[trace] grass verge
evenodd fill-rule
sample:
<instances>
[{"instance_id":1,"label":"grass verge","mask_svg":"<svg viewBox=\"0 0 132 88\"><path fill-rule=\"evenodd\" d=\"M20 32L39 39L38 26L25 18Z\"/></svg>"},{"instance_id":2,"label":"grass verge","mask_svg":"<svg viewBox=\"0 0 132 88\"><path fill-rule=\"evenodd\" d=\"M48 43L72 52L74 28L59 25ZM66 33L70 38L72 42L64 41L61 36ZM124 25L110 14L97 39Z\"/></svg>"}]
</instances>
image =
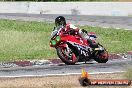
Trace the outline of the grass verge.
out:
<instances>
[{"instance_id":1,"label":"grass verge","mask_svg":"<svg viewBox=\"0 0 132 88\"><path fill-rule=\"evenodd\" d=\"M50 34L54 25L55 24L43 22L33 22L35 21L28 22L24 21L6 20L2 20L1 18L0 23L0 61L12 60L16 60L21 59L19 60L30 59L40 59L51 58L55 58L57 57L55 49L51 48L50 48L49 44L50 38ZM114 53L112 52L120 53L132 50L132 31L126 30L116 30L112 28L104 29L106 28L94 27L84 26L80 26L80 28L83 28L89 31L92 31L96 33L98 38L97 41L98 41L107 48L109 52Z\"/></svg>"}]
</instances>

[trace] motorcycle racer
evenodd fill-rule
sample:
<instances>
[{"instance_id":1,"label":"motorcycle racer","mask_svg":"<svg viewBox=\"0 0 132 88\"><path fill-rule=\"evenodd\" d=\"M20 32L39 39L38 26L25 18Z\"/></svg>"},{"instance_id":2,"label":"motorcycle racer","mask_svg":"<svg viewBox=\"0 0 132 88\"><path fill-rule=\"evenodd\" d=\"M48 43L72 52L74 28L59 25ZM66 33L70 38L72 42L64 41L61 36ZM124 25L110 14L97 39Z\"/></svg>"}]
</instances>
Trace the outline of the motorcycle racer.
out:
<instances>
[{"instance_id":1,"label":"motorcycle racer","mask_svg":"<svg viewBox=\"0 0 132 88\"><path fill-rule=\"evenodd\" d=\"M61 25L64 26L64 31L65 31L71 34L76 34L80 36L82 38L86 39L88 43L91 48L97 48L98 46L98 44L97 43L92 41L92 39L93 41L95 37L96 39L96 35L94 33L90 33L90 34L85 30L84 29L80 29L72 24L70 23L66 23L66 21L64 17L62 16L58 16L57 18L56 16L55 23L55 27L54 28Z\"/></svg>"}]
</instances>

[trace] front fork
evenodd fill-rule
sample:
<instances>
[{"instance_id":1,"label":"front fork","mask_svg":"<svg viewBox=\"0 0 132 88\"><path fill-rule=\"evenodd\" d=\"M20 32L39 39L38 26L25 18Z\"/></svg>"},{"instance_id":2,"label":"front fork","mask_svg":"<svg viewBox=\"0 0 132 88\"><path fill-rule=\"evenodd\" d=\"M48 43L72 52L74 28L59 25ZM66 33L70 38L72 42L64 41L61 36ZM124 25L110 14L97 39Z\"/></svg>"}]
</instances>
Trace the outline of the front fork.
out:
<instances>
[{"instance_id":1,"label":"front fork","mask_svg":"<svg viewBox=\"0 0 132 88\"><path fill-rule=\"evenodd\" d=\"M63 47L62 46L66 48L66 50L64 51L67 56L70 57L71 57L71 50L66 43L62 43L64 44L61 44L57 47L61 47L59 46Z\"/></svg>"},{"instance_id":2,"label":"front fork","mask_svg":"<svg viewBox=\"0 0 132 88\"><path fill-rule=\"evenodd\" d=\"M66 49L65 53L67 56L71 58L72 52L70 48L69 48L67 44L66 45Z\"/></svg>"}]
</instances>

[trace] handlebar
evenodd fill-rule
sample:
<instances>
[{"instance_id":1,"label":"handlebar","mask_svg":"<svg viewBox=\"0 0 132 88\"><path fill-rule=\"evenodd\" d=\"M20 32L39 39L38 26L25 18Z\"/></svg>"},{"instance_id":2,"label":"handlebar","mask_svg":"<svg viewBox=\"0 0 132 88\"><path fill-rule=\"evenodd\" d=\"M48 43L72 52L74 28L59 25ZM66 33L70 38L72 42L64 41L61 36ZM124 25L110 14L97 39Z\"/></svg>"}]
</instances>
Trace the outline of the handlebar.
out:
<instances>
[{"instance_id":1,"label":"handlebar","mask_svg":"<svg viewBox=\"0 0 132 88\"><path fill-rule=\"evenodd\" d=\"M68 31L64 31L63 34L65 34L76 35L76 31L74 30L66 30Z\"/></svg>"},{"instance_id":2,"label":"handlebar","mask_svg":"<svg viewBox=\"0 0 132 88\"><path fill-rule=\"evenodd\" d=\"M69 34L69 32L65 31L64 30L63 34Z\"/></svg>"}]
</instances>

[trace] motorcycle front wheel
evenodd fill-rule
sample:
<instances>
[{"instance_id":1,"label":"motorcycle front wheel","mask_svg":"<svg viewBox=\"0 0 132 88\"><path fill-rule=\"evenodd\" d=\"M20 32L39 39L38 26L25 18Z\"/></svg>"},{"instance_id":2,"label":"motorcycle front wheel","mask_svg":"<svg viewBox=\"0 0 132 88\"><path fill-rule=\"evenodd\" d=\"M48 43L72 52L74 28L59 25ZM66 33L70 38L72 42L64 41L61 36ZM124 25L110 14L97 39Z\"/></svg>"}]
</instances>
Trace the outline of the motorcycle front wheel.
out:
<instances>
[{"instance_id":1,"label":"motorcycle front wheel","mask_svg":"<svg viewBox=\"0 0 132 88\"><path fill-rule=\"evenodd\" d=\"M58 57L63 61L61 62L63 62L68 65L74 65L77 61L78 63L78 58L76 56L72 51L72 50L69 52L68 52L66 47L60 46L62 47L57 47L56 49ZM68 54L67 55L67 53L68 53Z\"/></svg>"}]
</instances>

